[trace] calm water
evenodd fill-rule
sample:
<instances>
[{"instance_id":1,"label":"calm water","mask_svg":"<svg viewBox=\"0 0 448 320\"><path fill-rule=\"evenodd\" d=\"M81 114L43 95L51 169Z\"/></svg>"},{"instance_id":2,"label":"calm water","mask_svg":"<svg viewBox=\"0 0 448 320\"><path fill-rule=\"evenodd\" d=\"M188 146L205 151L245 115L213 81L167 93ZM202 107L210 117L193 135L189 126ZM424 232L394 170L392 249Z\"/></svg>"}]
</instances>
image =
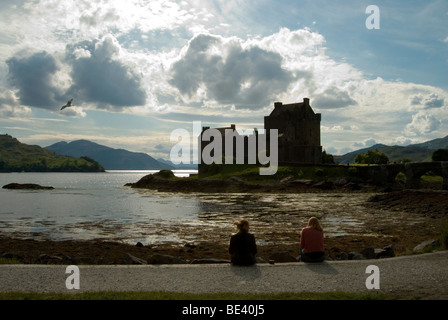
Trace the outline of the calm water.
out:
<instances>
[{"instance_id":1,"label":"calm water","mask_svg":"<svg viewBox=\"0 0 448 320\"><path fill-rule=\"evenodd\" d=\"M188 194L157 192L124 187L125 183L137 181L151 171L112 171L104 173L8 173L0 174L0 187L9 183L35 183L45 186L53 186L55 190L41 190L37 191L0 189L0 233L23 238L48 239L82 239L105 238L134 243L139 240L145 244L152 243L194 241L212 237L216 240L227 241L230 233L234 232L233 222L241 218L248 218L251 222L252 230L257 233L259 241L270 242L275 235L275 229L290 229L291 234L297 233L311 215L321 218L327 235L333 235L365 233L364 224L368 211L363 204L370 194L340 194L328 193L274 194ZM187 175L192 171L176 171L176 175Z\"/></svg>"}]
</instances>

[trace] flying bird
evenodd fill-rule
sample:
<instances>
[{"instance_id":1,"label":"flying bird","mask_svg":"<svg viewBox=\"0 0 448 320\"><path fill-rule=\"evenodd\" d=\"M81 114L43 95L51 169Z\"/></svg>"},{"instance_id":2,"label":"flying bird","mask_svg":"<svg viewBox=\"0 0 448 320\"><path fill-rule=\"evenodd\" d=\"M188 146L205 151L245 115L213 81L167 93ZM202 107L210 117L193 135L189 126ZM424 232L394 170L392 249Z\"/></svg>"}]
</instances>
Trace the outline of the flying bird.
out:
<instances>
[{"instance_id":1,"label":"flying bird","mask_svg":"<svg viewBox=\"0 0 448 320\"><path fill-rule=\"evenodd\" d=\"M62 110L68 107L71 107L72 105L72 103L73 99L70 99L67 103L66 105L62 106L63 107L59 110Z\"/></svg>"}]
</instances>

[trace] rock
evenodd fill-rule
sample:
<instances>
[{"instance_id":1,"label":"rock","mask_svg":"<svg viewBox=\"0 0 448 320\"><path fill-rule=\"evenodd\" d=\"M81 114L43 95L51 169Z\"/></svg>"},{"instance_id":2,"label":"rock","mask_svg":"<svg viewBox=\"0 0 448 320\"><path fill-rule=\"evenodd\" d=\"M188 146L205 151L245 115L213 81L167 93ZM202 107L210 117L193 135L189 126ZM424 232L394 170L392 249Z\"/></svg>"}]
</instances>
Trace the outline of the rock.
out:
<instances>
[{"instance_id":1,"label":"rock","mask_svg":"<svg viewBox=\"0 0 448 320\"><path fill-rule=\"evenodd\" d=\"M348 253L344 252L341 252L338 257L338 260L348 260L349 256L348 257Z\"/></svg>"},{"instance_id":2,"label":"rock","mask_svg":"<svg viewBox=\"0 0 448 320\"><path fill-rule=\"evenodd\" d=\"M13 260L15 260L22 263L27 263L26 259L21 256L14 253L3 253L0 257L4 259Z\"/></svg>"},{"instance_id":3,"label":"rock","mask_svg":"<svg viewBox=\"0 0 448 320\"><path fill-rule=\"evenodd\" d=\"M295 178L291 176L287 176L289 177L286 177L280 180L280 184L289 184L293 182L294 182Z\"/></svg>"},{"instance_id":4,"label":"rock","mask_svg":"<svg viewBox=\"0 0 448 320\"><path fill-rule=\"evenodd\" d=\"M323 190L328 190L333 188L334 186L334 184L332 182L328 181L321 181L316 183L312 186L315 188Z\"/></svg>"},{"instance_id":5,"label":"rock","mask_svg":"<svg viewBox=\"0 0 448 320\"><path fill-rule=\"evenodd\" d=\"M349 189L354 191L359 190L361 190L361 186L359 184L352 182L348 183L343 187L345 187Z\"/></svg>"},{"instance_id":6,"label":"rock","mask_svg":"<svg viewBox=\"0 0 448 320\"><path fill-rule=\"evenodd\" d=\"M53 187L49 186L41 186L37 184L33 184L29 183L25 184L14 183L10 183L10 184L5 185L4 184L3 189L21 189L40 190L50 190L54 189Z\"/></svg>"},{"instance_id":7,"label":"rock","mask_svg":"<svg viewBox=\"0 0 448 320\"><path fill-rule=\"evenodd\" d=\"M91 265L96 264L94 259L89 257L75 257L77 258L73 258L72 260L74 264L80 264Z\"/></svg>"},{"instance_id":8,"label":"rock","mask_svg":"<svg viewBox=\"0 0 448 320\"><path fill-rule=\"evenodd\" d=\"M416 252L427 251L431 251L436 248L440 246L440 242L439 240L431 239L433 240L429 240L425 241L414 247L413 251Z\"/></svg>"},{"instance_id":9,"label":"rock","mask_svg":"<svg viewBox=\"0 0 448 320\"><path fill-rule=\"evenodd\" d=\"M269 263L267 261L260 257L256 257L256 263Z\"/></svg>"},{"instance_id":10,"label":"rock","mask_svg":"<svg viewBox=\"0 0 448 320\"><path fill-rule=\"evenodd\" d=\"M298 260L288 252L278 252L270 255L269 260L273 260L277 263L288 262L297 262Z\"/></svg>"},{"instance_id":11,"label":"rock","mask_svg":"<svg viewBox=\"0 0 448 320\"><path fill-rule=\"evenodd\" d=\"M376 258L375 249L371 247L366 247L359 253L361 254L367 259L374 259Z\"/></svg>"},{"instance_id":12,"label":"rock","mask_svg":"<svg viewBox=\"0 0 448 320\"><path fill-rule=\"evenodd\" d=\"M137 242L136 247L143 247L144 246L141 242Z\"/></svg>"},{"instance_id":13,"label":"rock","mask_svg":"<svg viewBox=\"0 0 448 320\"><path fill-rule=\"evenodd\" d=\"M183 246L186 248L193 249L197 247L195 244L189 243L187 243Z\"/></svg>"},{"instance_id":14,"label":"rock","mask_svg":"<svg viewBox=\"0 0 448 320\"><path fill-rule=\"evenodd\" d=\"M246 184L247 182L248 181L240 177L232 176L231 177L227 179L232 183L241 184Z\"/></svg>"},{"instance_id":15,"label":"rock","mask_svg":"<svg viewBox=\"0 0 448 320\"><path fill-rule=\"evenodd\" d=\"M351 260L364 260L367 258L365 257L360 253L358 252L351 252L349 253L348 254L348 259Z\"/></svg>"},{"instance_id":16,"label":"rock","mask_svg":"<svg viewBox=\"0 0 448 320\"><path fill-rule=\"evenodd\" d=\"M36 261L36 263L43 264L60 264L64 263L64 259L61 257L55 256L51 256L46 254L43 254L39 255Z\"/></svg>"},{"instance_id":17,"label":"rock","mask_svg":"<svg viewBox=\"0 0 448 320\"><path fill-rule=\"evenodd\" d=\"M170 170L161 170L153 175L156 177L158 177L164 179L170 179L175 177L174 173Z\"/></svg>"},{"instance_id":18,"label":"rock","mask_svg":"<svg viewBox=\"0 0 448 320\"><path fill-rule=\"evenodd\" d=\"M142 265L146 265L147 263L146 261L140 258L134 256L129 253L126 253L126 255L124 259L122 260L126 261L130 261L130 264Z\"/></svg>"},{"instance_id":19,"label":"rock","mask_svg":"<svg viewBox=\"0 0 448 320\"><path fill-rule=\"evenodd\" d=\"M341 187L339 186L343 186L347 184L348 184L348 182L346 178L337 178L333 181L334 185Z\"/></svg>"},{"instance_id":20,"label":"rock","mask_svg":"<svg viewBox=\"0 0 448 320\"><path fill-rule=\"evenodd\" d=\"M155 254L153 255L152 255L148 258L147 263L152 264L185 264L188 262L187 261L180 258L168 255L159 254Z\"/></svg>"},{"instance_id":21,"label":"rock","mask_svg":"<svg viewBox=\"0 0 448 320\"><path fill-rule=\"evenodd\" d=\"M217 264L230 263L230 260L221 259L207 258L203 258L201 259L195 259L190 263L193 264Z\"/></svg>"},{"instance_id":22,"label":"rock","mask_svg":"<svg viewBox=\"0 0 448 320\"><path fill-rule=\"evenodd\" d=\"M393 249L392 246L387 246L382 249L378 250L379 249L375 249L376 258L378 259L382 258L386 258L395 257L395 254Z\"/></svg>"}]
</instances>

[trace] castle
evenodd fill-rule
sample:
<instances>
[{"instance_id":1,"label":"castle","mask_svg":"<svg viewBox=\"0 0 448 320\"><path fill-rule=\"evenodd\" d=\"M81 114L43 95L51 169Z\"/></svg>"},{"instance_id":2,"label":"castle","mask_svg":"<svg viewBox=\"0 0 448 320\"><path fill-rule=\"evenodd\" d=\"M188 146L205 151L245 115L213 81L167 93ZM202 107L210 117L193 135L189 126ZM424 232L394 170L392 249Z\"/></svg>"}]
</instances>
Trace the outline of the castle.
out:
<instances>
[{"instance_id":1,"label":"castle","mask_svg":"<svg viewBox=\"0 0 448 320\"><path fill-rule=\"evenodd\" d=\"M264 128L268 138L267 140L269 145L269 133L271 129L278 129L278 161L280 165L311 164L322 164L322 149L320 135L320 130L321 114L313 111L308 98L304 98L302 102L298 103L286 104L279 102L274 102L274 109L269 116L264 116ZM224 154L226 137L232 135L229 139L234 139L233 150L233 154L236 154L236 146L239 139L244 146L244 163L252 163L251 152L248 152L251 142L258 141L259 137L258 129L255 129L251 135L240 135L237 131L234 123L230 127L216 128L221 134L222 139L221 143L222 151ZM199 157L199 172L203 171L207 166L203 163L202 158L204 150L210 142L202 140L203 133L210 127L203 127L199 139L201 142ZM253 150L256 155L259 151L256 146ZM258 146L258 143L252 144ZM267 150L270 150L268 145Z\"/></svg>"},{"instance_id":2,"label":"castle","mask_svg":"<svg viewBox=\"0 0 448 320\"><path fill-rule=\"evenodd\" d=\"M274 103L274 109L269 116L264 117L264 124L265 130L278 129L278 138L279 148L278 152L280 164L322 164L322 149L320 135L320 130L321 114L313 111L310 105L308 98L304 98L302 103L283 104L279 102Z\"/></svg>"}]
</instances>

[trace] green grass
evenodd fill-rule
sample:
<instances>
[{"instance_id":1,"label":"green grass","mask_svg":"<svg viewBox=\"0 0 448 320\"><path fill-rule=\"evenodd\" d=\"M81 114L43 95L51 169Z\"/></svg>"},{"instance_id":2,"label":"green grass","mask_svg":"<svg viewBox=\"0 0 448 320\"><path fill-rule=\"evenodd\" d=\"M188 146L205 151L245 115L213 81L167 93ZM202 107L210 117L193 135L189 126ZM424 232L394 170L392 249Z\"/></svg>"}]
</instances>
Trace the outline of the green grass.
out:
<instances>
[{"instance_id":1,"label":"green grass","mask_svg":"<svg viewBox=\"0 0 448 320\"><path fill-rule=\"evenodd\" d=\"M444 249L448 250L448 224L446 221L440 228L440 241L442 249Z\"/></svg>"},{"instance_id":2,"label":"green grass","mask_svg":"<svg viewBox=\"0 0 448 320\"><path fill-rule=\"evenodd\" d=\"M167 292L97 292L75 293L25 293L13 292L11 293L0 293L0 300L388 300L399 299L399 296L395 296L376 293L354 293L340 292L318 293L305 292L297 293L256 294L219 293L207 294L195 294Z\"/></svg>"},{"instance_id":3,"label":"green grass","mask_svg":"<svg viewBox=\"0 0 448 320\"><path fill-rule=\"evenodd\" d=\"M250 182L254 182L272 180L280 180L287 177L293 177L297 179L324 180L329 178L348 177L348 167L342 166L290 166L279 166L276 173L273 175L268 175L264 176L260 175L259 166L255 165L213 165L208 168L206 172L200 175L200 178L219 179L224 179L232 177L236 177L243 178Z\"/></svg>"},{"instance_id":4,"label":"green grass","mask_svg":"<svg viewBox=\"0 0 448 320\"><path fill-rule=\"evenodd\" d=\"M21 264L23 263L15 259L5 258L0 258L0 264Z\"/></svg>"},{"instance_id":5,"label":"green grass","mask_svg":"<svg viewBox=\"0 0 448 320\"><path fill-rule=\"evenodd\" d=\"M429 175L424 175L420 177L423 182L438 182L442 183L443 179L441 176Z\"/></svg>"}]
</instances>

